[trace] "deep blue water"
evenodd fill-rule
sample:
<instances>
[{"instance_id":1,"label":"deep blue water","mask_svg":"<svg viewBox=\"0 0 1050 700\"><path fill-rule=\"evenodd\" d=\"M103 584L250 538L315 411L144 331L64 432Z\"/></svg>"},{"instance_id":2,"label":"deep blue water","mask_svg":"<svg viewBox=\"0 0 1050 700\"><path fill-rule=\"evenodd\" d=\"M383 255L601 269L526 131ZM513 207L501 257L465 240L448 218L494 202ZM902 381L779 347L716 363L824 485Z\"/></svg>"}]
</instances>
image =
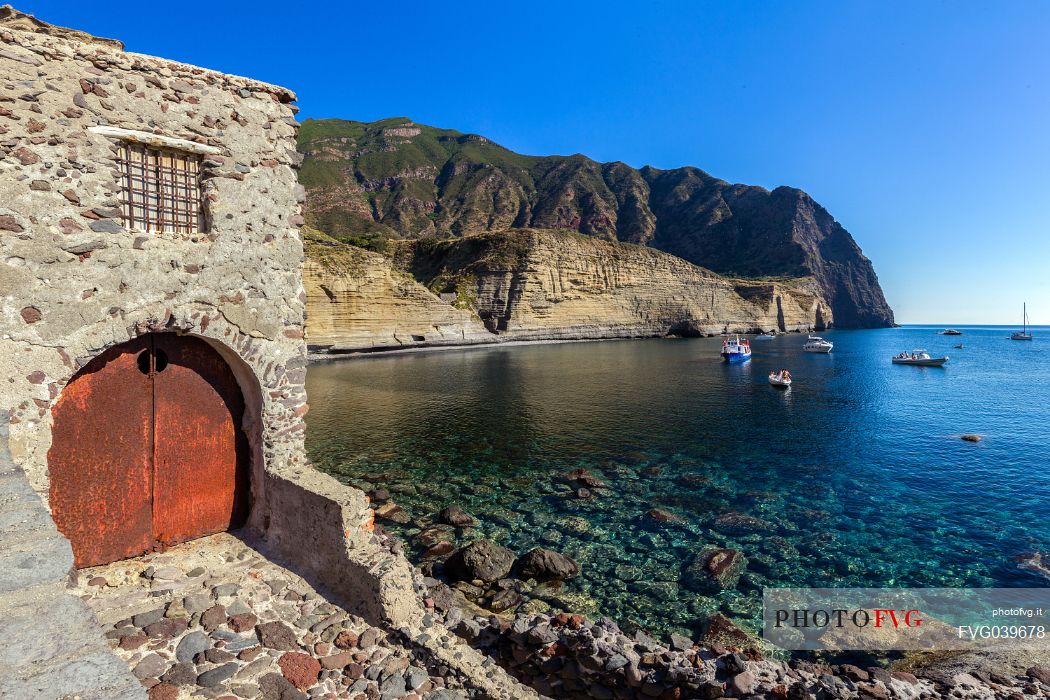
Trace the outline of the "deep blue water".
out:
<instances>
[{"instance_id":1,"label":"deep blue water","mask_svg":"<svg viewBox=\"0 0 1050 700\"><path fill-rule=\"evenodd\" d=\"M674 629L696 631L707 613L718 609L745 620L758 614L762 586L1046 586L1050 581L1019 567L1015 557L1030 551L1050 552L1050 329L1036 328L1034 342L1008 341L1009 328L963 328L964 336L940 336L932 326L828 333L836 348L830 356L802 353L803 335L753 342L754 360L743 365L724 365L718 358L721 339L641 340L460 350L379 357L315 365L308 372L308 447L317 466L358 487L385 486L415 519L426 519L446 504L459 503L482 522L459 541L486 535L519 552L541 544L579 559L584 573L567 586L563 601L662 633ZM688 588L682 570L704 545L732 546L747 555L749 565L737 588L709 596ZM578 500L561 476L583 467L610 486L598 499ZM890 355L917 347L952 357L945 369L890 365ZM716 517L733 512L759 519L749 531L718 529ZM767 385L769 370L791 368L796 383L786 392ZM681 518L673 525L651 524L643 514L654 506ZM410 544L424 520L395 530ZM976 444L960 441L960 433L979 433L985 440Z\"/></svg>"}]
</instances>

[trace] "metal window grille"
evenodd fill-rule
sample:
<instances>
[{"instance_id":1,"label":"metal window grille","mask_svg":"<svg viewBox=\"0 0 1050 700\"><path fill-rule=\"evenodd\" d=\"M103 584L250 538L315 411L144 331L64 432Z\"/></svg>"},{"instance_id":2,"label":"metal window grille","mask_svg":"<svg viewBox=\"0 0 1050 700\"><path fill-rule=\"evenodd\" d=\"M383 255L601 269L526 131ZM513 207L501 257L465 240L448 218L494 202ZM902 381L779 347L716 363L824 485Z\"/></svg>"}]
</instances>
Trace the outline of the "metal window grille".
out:
<instances>
[{"instance_id":1,"label":"metal window grille","mask_svg":"<svg viewBox=\"0 0 1050 700\"><path fill-rule=\"evenodd\" d=\"M127 228L149 232L184 233L196 233L205 230L201 208L200 173L200 155L158 149L132 142L124 142L120 153L124 182L123 212Z\"/></svg>"}]
</instances>

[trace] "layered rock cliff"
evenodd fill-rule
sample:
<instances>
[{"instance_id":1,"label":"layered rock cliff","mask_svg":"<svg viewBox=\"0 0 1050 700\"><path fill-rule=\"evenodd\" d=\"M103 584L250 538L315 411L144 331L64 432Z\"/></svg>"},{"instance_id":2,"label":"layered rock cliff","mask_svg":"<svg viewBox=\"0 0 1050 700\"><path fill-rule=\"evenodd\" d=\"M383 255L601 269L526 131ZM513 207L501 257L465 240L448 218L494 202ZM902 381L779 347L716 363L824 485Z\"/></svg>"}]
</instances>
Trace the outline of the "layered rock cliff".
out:
<instances>
[{"instance_id":1,"label":"layered rock cliff","mask_svg":"<svg viewBox=\"0 0 1050 700\"><path fill-rule=\"evenodd\" d=\"M474 312L443 301L404 272L395 268L388 257L334 240L318 232L304 229L307 255L303 272L308 314L307 331L309 347L334 352L371 351L425 345L450 345L489 342L493 338Z\"/></svg>"},{"instance_id":2,"label":"layered rock cliff","mask_svg":"<svg viewBox=\"0 0 1050 700\"><path fill-rule=\"evenodd\" d=\"M307 221L342 240L390 252L399 239L456 238L511 228L568 229L599 239L633 243L669 252L692 263L733 278L810 278L840 327L876 327L894 323L873 268L848 232L823 208L801 190L782 187L773 190L725 182L693 167L662 171L649 167L639 170L622 163L599 163L581 155L541 157L522 156L478 136L416 124L402 117L369 123L335 120L306 120L300 133L300 148L306 156L300 178L308 190Z\"/></svg>"},{"instance_id":3,"label":"layered rock cliff","mask_svg":"<svg viewBox=\"0 0 1050 700\"><path fill-rule=\"evenodd\" d=\"M712 334L776 329L794 331L821 329L833 319L813 277L767 281L729 280L676 257L641 246L604 241L564 231L519 229L448 240L427 239L400 243L392 258L360 249L315 234L308 238L305 281L308 298L308 341L315 350L347 352L403 347L546 339L584 339Z\"/></svg>"}]
</instances>

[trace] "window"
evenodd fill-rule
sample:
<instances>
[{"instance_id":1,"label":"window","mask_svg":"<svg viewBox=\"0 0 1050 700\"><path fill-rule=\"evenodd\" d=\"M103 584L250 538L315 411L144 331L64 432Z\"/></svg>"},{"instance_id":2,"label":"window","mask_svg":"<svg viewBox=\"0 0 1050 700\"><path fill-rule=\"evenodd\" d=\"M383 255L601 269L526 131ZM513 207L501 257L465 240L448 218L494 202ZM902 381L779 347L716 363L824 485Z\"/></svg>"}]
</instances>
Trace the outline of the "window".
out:
<instances>
[{"instance_id":1,"label":"window","mask_svg":"<svg viewBox=\"0 0 1050 700\"><path fill-rule=\"evenodd\" d=\"M200 169L201 155L173 150L156 148L140 143L124 141L120 149L123 183L123 213L127 229L150 232L179 233L195 233L205 230L201 207Z\"/></svg>"}]
</instances>

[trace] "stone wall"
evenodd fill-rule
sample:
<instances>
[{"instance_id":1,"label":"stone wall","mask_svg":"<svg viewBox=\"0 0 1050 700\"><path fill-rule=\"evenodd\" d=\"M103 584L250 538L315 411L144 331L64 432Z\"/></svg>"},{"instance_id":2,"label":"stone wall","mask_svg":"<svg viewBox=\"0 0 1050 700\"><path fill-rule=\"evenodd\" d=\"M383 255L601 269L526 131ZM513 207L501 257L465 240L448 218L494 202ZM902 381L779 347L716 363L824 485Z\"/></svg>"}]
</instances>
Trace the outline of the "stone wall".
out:
<instances>
[{"instance_id":1,"label":"stone wall","mask_svg":"<svg viewBox=\"0 0 1050 700\"><path fill-rule=\"evenodd\" d=\"M303 243L299 227L303 190L298 184L294 95L281 87L124 51L119 44L44 24L4 7L0 15L0 371L0 413L10 420L9 450L46 503L53 406L74 374L105 349L149 332L177 332L205 338L229 362L247 402L243 426L251 444L251 508L247 531L260 548L328 587L340 601L387 620L418 618L410 581L382 574L398 562L375 546L370 529L372 513L365 496L310 468L304 451L306 348L304 340L305 294L302 283ZM125 229L118 153L120 129L143 133L146 137L207 151L201 168L206 230L189 234L151 233Z\"/></svg>"},{"instance_id":2,"label":"stone wall","mask_svg":"<svg viewBox=\"0 0 1050 700\"><path fill-rule=\"evenodd\" d=\"M73 554L69 543L57 530L39 496L30 487L25 474L11 459L7 449L7 418L0 414L0 640L0 696L9 700L37 700L41 698L77 697L83 700L144 700L146 693L124 663L110 651L92 613L84 603L66 590L73 564Z\"/></svg>"}]
</instances>

